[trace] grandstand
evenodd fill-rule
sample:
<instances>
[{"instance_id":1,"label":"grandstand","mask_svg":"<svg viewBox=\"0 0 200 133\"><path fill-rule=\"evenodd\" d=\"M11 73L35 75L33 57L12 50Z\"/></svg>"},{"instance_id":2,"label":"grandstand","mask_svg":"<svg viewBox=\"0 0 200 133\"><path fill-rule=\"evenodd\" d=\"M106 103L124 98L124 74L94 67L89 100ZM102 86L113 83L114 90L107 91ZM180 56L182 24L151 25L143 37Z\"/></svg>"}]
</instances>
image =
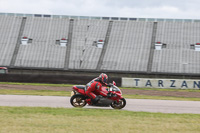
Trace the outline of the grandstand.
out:
<instances>
[{"instance_id":1,"label":"grandstand","mask_svg":"<svg viewBox=\"0 0 200 133\"><path fill-rule=\"evenodd\" d=\"M19 67L31 67L52 68L63 68L64 66L66 50L66 47L61 47L58 45L56 45L56 40L63 38L68 36L69 22L69 20L64 19L58 20L60 19L42 18L44 19L38 18L33 18L28 17L26 20L24 27L23 34L22 32L22 37L26 36L27 37L33 39L32 43L31 43L27 45L20 45L16 60L14 66Z\"/></svg>"},{"instance_id":2,"label":"grandstand","mask_svg":"<svg viewBox=\"0 0 200 133\"><path fill-rule=\"evenodd\" d=\"M162 19L128 18L106 17L66 16L34 14L22 14L0 13L0 43L1 49L0 66L4 66L10 69L51 70L68 71L101 72L130 73L157 74L165 74L196 75L200 75L200 51L197 49L200 41L200 20L178 19ZM155 49L155 44L158 42L162 44L160 50ZM23 38L27 38L27 43L25 44L21 43ZM98 41L103 42L103 47L98 47ZM66 40L66 46L61 44L62 39Z\"/></svg>"}]
</instances>

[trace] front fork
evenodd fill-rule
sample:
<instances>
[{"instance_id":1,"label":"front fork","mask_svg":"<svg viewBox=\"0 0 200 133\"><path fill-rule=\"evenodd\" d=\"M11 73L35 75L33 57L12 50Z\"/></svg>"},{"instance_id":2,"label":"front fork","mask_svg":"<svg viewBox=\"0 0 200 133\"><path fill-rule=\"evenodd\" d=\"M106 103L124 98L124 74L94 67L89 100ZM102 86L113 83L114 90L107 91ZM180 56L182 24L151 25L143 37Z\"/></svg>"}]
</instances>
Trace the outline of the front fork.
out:
<instances>
[{"instance_id":1,"label":"front fork","mask_svg":"<svg viewBox=\"0 0 200 133\"><path fill-rule=\"evenodd\" d=\"M112 100L117 102L118 104L120 100L120 99L124 98L120 95L116 93L113 94L115 95L111 98Z\"/></svg>"}]
</instances>

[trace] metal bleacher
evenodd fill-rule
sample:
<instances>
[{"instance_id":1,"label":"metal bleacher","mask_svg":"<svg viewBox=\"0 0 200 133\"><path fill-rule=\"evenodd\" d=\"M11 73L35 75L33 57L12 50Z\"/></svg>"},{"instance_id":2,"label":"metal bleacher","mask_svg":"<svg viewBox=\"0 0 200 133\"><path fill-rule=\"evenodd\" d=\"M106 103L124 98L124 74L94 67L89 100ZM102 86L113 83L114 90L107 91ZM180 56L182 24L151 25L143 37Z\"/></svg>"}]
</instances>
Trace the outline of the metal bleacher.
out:
<instances>
[{"instance_id":1,"label":"metal bleacher","mask_svg":"<svg viewBox=\"0 0 200 133\"><path fill-rule=\"evenodd\" d=\"M190 49L190 45L193 44L200 42L200 23L198 22L193 23L189 22L159 22L157 31L156 40L157 41L167 44L167 45L166 49L162 49L161 51L155 51L154 54L152 72L176 73L200 73L200 61L199 63L200 52L198 51L194 51L194 49Z\"/></svg>"},{"instance_id":2,"label":"metal bleacher","mask_svg":"<svg viewBox=\"0 0 200 133\"><path fill-rule=\"evenodd\" d=\"M110 37L109 42L105 56L102 67L103 70L125 71L147 71L147 66L150 49L151 43L151 39L153 27L153 22L133 22L129 21L127 22L119 21L115 21L114 23L113 21L113 25Z\"/></svg>"},{"instance_id":3,"label":"metal bleacher","mask_svg":"<svg viewBox=\"0 0 200 133\"><path fill-rule=\"evenodd\" d=\"M106 33L108 26L109 21L103 20L75 20L74 23L73 33L72 38L71 51L70 58L69 69L96 69L100 56L102 49L97 47L93 45L94 43L94 41L103 40L105 39Z\"/></svg>"},{"instance_id":4,"label":"metal bleacher","mask_svg":"<svg viewBox=\"0 0 200 133\"><path fill-rule=\"evenodd\" d=\"M52 15L33 15L27 16L23 14L18 16L9 16L9 14L3 15L0 14L0 45L1 47L0 66L6 66L11 68L44 69L48 69L52 70L56 69L63 70L75 70L96 71L94 72L104 71L117 72L148 73L187 74L200 74L200 64L199 60L200 56L200 52L191 48L191 44L200 43L200 20L178 20L134 18L125 18L93 17L60 16ZM154 50L154 42L160 42L166 44L166 47L161 50ZM20 42L21 37L27 37L33 40L26 45L21 45ZM69 41L68 45L63 47L58 44L58 42L61 38L65 38ZM105 41L103 48L97 48L97 40L101 40Z\"/></svg>"},{"instance_id":5,"label":"metal bleacher","mask_svg":"<svg viewBox=\"0 0 200 133\"><path fill-rule=\"evenodd\" d=\"M69 19L48 18L40 18L34 17L36 18L29 18L28 16L26 23L22 37L23 36L25 36L29 38L33 39L31 44L25 45L21 45L19 51L16 61L15 66L20 67L34 67L55 68L63 68L64 66L66 50L66 47L62 47L58 44L56 44L56 40L58 40L64 37L64 38L68 37Z\"/></svg>"},{"instance_id":6,"label":"metal bleacher","mask_svg":"<svg viewBox=\"0 0 200 133\"><path fill-rule=\"evenodd\" d=\"M4 16L0 16L0 55L0 65L3 66L9 66L11 62L12 58L15 48L17 42L18 36L20 30L21 20L22 22L22 17Z\"/></svg>"}]
</instances>

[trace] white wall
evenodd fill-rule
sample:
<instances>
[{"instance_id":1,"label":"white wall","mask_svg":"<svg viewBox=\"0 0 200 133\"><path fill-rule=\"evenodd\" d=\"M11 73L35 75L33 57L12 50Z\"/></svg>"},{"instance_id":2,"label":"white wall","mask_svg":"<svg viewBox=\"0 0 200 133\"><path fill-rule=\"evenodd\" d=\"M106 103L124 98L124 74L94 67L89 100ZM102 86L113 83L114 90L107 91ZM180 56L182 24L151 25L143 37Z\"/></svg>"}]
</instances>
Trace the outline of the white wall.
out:
<instances>
[{"instance_id":1,"label":"white wall","mask_svg":"<svg viewBox=\"0 0 200 133\"><path fill-rule=\"evenodd\" d=\"M148 78L150 79L146 78L122 78L122 87L130 87L147 88L164 88L181 89L200 89L200 80L196 80L180 79L154 79Z\"/></svg>"}]
</instances>

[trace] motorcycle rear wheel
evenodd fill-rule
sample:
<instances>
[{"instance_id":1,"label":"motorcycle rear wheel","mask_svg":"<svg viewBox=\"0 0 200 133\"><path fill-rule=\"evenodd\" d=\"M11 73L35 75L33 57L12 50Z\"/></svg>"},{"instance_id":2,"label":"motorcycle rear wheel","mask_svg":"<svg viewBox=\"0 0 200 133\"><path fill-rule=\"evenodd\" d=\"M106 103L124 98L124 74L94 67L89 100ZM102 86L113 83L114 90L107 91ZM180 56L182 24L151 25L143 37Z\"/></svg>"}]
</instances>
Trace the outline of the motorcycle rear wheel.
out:
<instances>
[{"instance_id":1,"label":"motorcycle rear wheel","mask_svg":"<svg viewBox=\"0 0 200 133\"><path fill-rule=\"evenodd\" d=\"M76 94L72 96L70 100L71 105L75 107L80 107L80 108L85 106L87 104L85 100L85 97L84 96L79 94Z\"/></svg>"},{"instance_id":2,"label":"motorcycle rear wheel","mask_svg":"<svg viewBox=\"0 0 200 133\"><path fill-rule=\"evenodd\" d=\"M119 102L114 101L114 102L111 103L111 107L114 109L120 109L124 108L126 104L126 100L123 98L119 100Z\"/></svg>"}]
</instances>

